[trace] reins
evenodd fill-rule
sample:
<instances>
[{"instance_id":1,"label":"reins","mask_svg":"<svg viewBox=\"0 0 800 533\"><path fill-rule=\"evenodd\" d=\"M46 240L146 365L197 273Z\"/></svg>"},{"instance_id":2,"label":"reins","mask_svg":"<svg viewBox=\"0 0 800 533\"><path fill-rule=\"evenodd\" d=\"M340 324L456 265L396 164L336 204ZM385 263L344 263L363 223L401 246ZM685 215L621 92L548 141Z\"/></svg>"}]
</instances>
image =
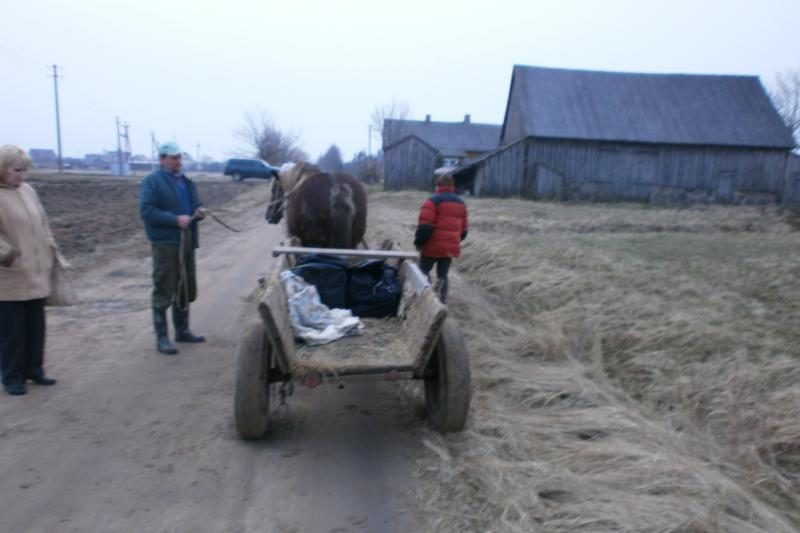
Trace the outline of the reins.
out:
<instances>
[{"instance_id":1,"label":"reins","mask_svg":"<svg viewBox=\"0 0 800 533\"><path fill-rule=\"evenodd\" d=\"M293 193L297 191L301 183L307 178L308 174L307 172L303 172L303 173L293 186L291 190L283 195L280 199L270 201L266 206L268 210L272 205L283 204ZM281 211L283 211L283 206L281 206ZM275 179L280 179L279 177Z\"/></svg>"},{"instance_id":2,"label":"reins","mask_svg":"<svg viewBox=\"0 0 800 533\"><path fill-rule=\"evenodd\" d=\"M188 233L188 228L182 229L180 233L179 258L179 274L176 299L176 305L180 311L188 311L189 307L188 273L184 255L188 253L188 247L193 245L187 237ZM204 212L221 225L232 232L240 232L242 231L229 225L222 220L213 212L203 207ZM190 218L190 224L197 218L196 214ZM180 305L181 297L183 297L184 306Z\"/></svg>"}]
</instances>

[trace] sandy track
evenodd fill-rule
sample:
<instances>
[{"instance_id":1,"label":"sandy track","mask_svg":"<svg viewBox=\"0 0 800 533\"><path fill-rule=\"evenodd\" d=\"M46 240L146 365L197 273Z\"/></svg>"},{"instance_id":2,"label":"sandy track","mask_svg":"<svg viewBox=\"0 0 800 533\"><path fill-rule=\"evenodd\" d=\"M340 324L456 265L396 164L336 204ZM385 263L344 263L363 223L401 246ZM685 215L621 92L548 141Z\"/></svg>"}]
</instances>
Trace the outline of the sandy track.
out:
<instances>
[{"instance_id":1,"label":"sandy track","mask_svg":"<svg viewBox=\"0 0 800 533\"><path fill-rule=\"evenodd\" d=\"M0 532L58 531L151 532L229 531L328 532L413 530L408 494L412 491L413 430L421 425L413 407L403 403L397 386L385 383L348 384L343 390L330 385L312 391L298 390L267 439L254 445L238 440L233 424L232 407L236 344L244 322L255 317L248 298L258 276L272 268L268 250L281 239L282 229L264 224L255 198L241 204L241 214L227 219L246 230L240 234L231 234L212 222L204 223L198 268L201 298L191 308L193 329L209 339L204 345L178 345L182 353L170 358L155 353L149 308L149 259L142 255L142 242L135 242L117 258L86 272L77 280L82 303L74 308L49 310L47 369L60 383L50 388L31 386L26 397L0 399L0 490L5 510L0 515Z\"/></svg>"}]
</instances>

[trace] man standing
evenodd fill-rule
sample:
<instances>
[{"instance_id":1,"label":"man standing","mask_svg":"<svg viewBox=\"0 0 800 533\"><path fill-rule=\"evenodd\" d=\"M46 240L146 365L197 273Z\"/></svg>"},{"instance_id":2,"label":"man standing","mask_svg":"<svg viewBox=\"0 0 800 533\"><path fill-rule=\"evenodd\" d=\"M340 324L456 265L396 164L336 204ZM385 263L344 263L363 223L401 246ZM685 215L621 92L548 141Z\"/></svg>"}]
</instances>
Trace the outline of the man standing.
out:
<instances>
[{"instance_id":1,"label":"man standing","mask_svg":"<svg viewBox=\"0 0 800 533\"><path fill-rule=\"evenodd\" d=\"M169 340L166 310L171 305L176 342L205 342L205 337L194 335L189 328L189 303L196 299L195 255L194 251L198 246L197 222L206 217L199 201L195 184L182 173L182 153L176 142L166 142L159 146L160 169L146 176L140 185L140 215L144 222L146 234L152 246L153 284L152 299L153 319L157 340L156 344L158 352L171 355L179 352Z\"/></svg>"},{"instance_id":2,"label":"man standing","mask_svg":"<svg viewBox=\"0 0 800 533\"><path fill-rule=\"evenodd\" d=\"M414 244L420 252L420 270L429 277L432 268L436 263L437 279L437 286L441 301L446 303L448 288L448 272L453 258L460 257L460 242L466 238L468 231L468 220L467 209L462 199L455 193L454 180L450 175L442 175L436 181L436 193L425 201L420 210Z\"/></svg>"}]
</instances>

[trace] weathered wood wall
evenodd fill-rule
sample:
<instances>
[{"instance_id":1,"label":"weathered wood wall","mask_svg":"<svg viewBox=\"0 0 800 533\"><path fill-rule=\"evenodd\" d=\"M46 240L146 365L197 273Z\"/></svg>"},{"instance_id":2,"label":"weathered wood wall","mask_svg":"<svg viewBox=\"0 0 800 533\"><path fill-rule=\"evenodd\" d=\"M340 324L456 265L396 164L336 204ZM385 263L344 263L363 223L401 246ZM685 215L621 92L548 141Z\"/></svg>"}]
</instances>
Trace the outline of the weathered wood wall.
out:
<instances>
[{"instance_id":1,"label":"weathered wood wall","mask_svg":"<svg viewBox=\"0 0 800 533\"><path fill-rule=\"evenodd\" d=\"M384 190L414 189L432 191L434 180L434 172L436 168L437 152L425 143L414 137L411 137L384 151Z\"/></svg>"},{"instance_id":2,"label":"weathered wood wall","mask_svg":"<svg viewBox=\"0 0 800 533\"><path fill-rule=\"evenodd\" d=\"M786 204L794 207L800 207L800 155L795 154L791 154L787 160L785 195L784 200Z\"/></svg>"},{"instance_id":3,"label":"weathered wood wall","mask_svg":"<svg viewBox=\"0 0 800 533\"><path fill-rule=\"evenodd\" d=\"M619 143L544 139L528 139L509 146L486 158L475 174L475 194L485 196L603 200L635 200L657 202L690 201L744 203L767 203L781 200L784 194L788 152L782 150Z\"/></svg>"},{"instance_id":4,"label":"weathered wood wall","mask_svg":"<svg viewBox=\"0 0 800 533\"><path fill-rule=\"evenodd\" d=\"M473 191L475 195L499 197L523 196L522 191L526 164L525 157L526 144L524 140L509 145L487 157L477 169Z\"/></svg>"}]
</instances>

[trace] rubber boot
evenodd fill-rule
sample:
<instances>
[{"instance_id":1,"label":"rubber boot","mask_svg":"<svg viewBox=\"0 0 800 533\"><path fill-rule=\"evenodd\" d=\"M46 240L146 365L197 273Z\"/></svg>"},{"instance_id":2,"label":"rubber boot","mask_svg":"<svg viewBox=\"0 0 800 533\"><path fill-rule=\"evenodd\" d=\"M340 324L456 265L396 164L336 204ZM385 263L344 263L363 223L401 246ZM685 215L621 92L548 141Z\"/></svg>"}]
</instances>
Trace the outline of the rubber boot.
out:
<instances>
[{"instance_id":1,"label":"rubber boot","mask_svg":"<svg viewBox=\"0 0 800 533\"><path fill-rule=\"evenodd\" d=\"M447 294L448 290L448 286L447 279L437 279L433 285L433 290L443 304L446 304Z\"/></svg>"},{"instance_id":2,"label":"rubber boot","mask_svg":"<svg viewBox=\"0 0 800 533\"><path fill-rule=\"evenodd\" d=\"M157 339L156 346L158 351L163 354L170 355L178 354L178 351L170 341L168 335L168 325L166 317L166 309L161 309L153 308L153 321Z\"/></svg>"},{"instance_id":3,"label":"rubber boot","mask_svg":"<svg viewBox=\"0 0 800 533\"><path fill-rule=\"evenodd\" d=\"M175 327L175 338L176 342L189 343L200 343L205 342L205 337L194 335L189 328L189 310L180 310L175 303L172 308L172 313L173 323Z\"/></svg>"}]
</instances>

